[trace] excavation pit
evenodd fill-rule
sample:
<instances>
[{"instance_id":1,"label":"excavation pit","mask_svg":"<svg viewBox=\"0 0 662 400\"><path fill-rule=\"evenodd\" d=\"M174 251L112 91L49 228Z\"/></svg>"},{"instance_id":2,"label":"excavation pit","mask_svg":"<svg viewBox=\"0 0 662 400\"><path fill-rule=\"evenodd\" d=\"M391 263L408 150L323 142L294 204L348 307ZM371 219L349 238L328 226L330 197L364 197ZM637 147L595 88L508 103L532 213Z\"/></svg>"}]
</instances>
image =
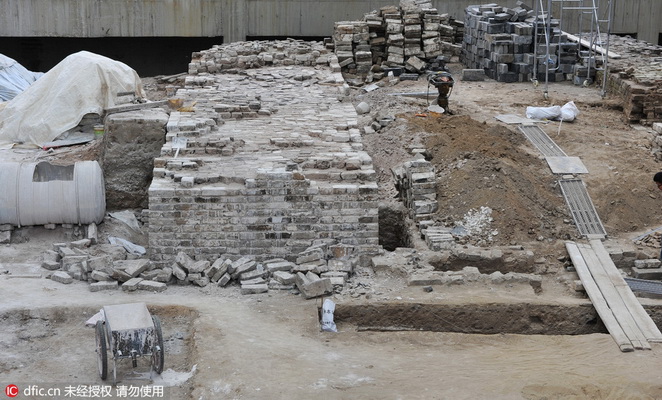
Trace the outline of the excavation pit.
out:
<instances>
[{"instance_id":1,"label":"excavation pit","mask_svg":"<svg viewBox=\"0 0 662 400\"><path fill-rule=\"evenodd\" d=\"M591 303L569 305L563 304L499 303L475 303L447 304L412 302L390 303L346 304L336 304L334 319L338 325L347 324L355 325L358 330L393 331L418 331L451 332L470 334L511 334L534 335L582 335L598 333L608 334L607 330ZM662 323L662 306L647 307L656 324Z\"/></svg>"},{"instance_id":2,"label":"excavation pit","mask_svg":"<svg viewBox=\"0 0 662 400\"><path fill-rule=\"evenodd\" d=\"M0 346L3 350L3 356L0 360L0 373L6 380L18 386L22 394L38 380L42 389L60 390L50 392L53 398L66 398L67 387L85 388L102 387L114 395L118 386L137 387L162 387L164 397L172 400L186 398L185 394L190 392L190 382L185 382L195 363L193 347L194 323L199 314L192 309L181 306L148 306L150 313L161 318L165 352L165 366L162 375L150 374L150 357L138 357L136 368L132 367L131 359L118 359L117 364L117 386L112 387L112 374L104 382L98 374L94 328L86 326L85 322L99 311L101 307L62 307L8 310L0 314ZM108 351L109 363L112 369L112 353Z\"/></svg>"}]
</instances>

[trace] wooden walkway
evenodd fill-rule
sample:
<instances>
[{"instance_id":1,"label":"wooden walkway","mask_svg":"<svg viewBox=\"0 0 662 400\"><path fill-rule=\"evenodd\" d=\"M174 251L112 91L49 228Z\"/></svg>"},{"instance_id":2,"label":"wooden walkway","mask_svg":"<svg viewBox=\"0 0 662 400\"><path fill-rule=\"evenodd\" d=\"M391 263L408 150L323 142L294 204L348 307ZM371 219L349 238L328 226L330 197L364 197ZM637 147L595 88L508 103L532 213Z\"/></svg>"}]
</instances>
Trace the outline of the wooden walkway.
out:
<instances>
[{"instance_id":1,"label":"wooden walkway","mask_svg":"<svg viewBox=\"0 0 662 400\"><path fill-rule=\"evenodd\" d=\"M625 352L637 349L651 349L650 342L662 342L662 334L653 321L634 295L614 264L603 245L601 240L593 239L587 244L571 242L566 242L566 247L586 292L603 322L621 350Z\"/></svg>"}]
</instances>

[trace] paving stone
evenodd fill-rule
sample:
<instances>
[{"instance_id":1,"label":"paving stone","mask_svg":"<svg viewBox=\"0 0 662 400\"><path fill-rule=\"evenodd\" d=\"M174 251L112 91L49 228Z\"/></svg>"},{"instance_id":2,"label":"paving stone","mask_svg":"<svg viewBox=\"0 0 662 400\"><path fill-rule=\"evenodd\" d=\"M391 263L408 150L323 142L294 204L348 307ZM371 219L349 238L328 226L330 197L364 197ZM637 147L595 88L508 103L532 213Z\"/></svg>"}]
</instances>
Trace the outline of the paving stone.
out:
<instances>
[{"instance_id":1,"label":"paving stone","mask_svg":"<svg viewBox=\"0 0 662 400\"><path fill-rule=\"evenodd\" d=\"M162 292L166 290L167 289L167 285L165 283L152 281L142 280L138 285L138 290L142 290L156 292Z\"/></svg>"},{"instance_id":2,"label":"paving stone","mask_svg":"<svg viewBox=\"0 0 662 400\"><path fill-rule=\"evenodd\" d=\"M150 264L148 259L139 259L137 260L129 260L117 261L113 264L115 268L122 268L126 274L132 277L132 278L136 277L149 268Z\"/></svg>"},{"instance_id":3,"label":"paving stone","mask_svg":"<svg viewBox=\"0 0 662 400\"><path fill-rule=\"evenodd\" d=\"M225 273L217 282L217 285L221 287L225 287L231 280L232 279L229 273Z\"/></svg>"},{"instance_id":4,"label":"paving stone","mask_svg":"<svg viewBox=\"0 0 662 400\"><path fill-rule=\"evenodd\" d=\"M296 280L296 276L293 274L289 272L285 271L275 271L272 275L273 279L281 284L285 285L289 285L294 284Z\"/></svg>"},{"instance_id":5,"label":"paving stone","mask_svg":"<svg viewBox=\"0 0 662 400\"><path fill-rule=\"evenodd\" d=\"M242 295L255 294L264 293L268 292L268 285L266 284L250 284L246 285L241 285L241 287L240 291Z\"/></svg>"},{"instance_id":6,"label":"paving stone","mask_svg":"<svg viewBox=\"0 0 662 400\"><path fill-rule=\"evenodd\" d=\"M121 287L123 291L129 292L130 291L134 291L138 289L138 285L144 280L143 278L135 277L123 283Z\"/></svg>"},{"instance_id":7,"label":"paving stone","mask_svg":"<svg viewBox=\"0 0 662 400\"><path fill-rule=\"evenodd\" d=\"M73 282L73 277L68 273L64 271L57 271L52 274L50 279L57 282L65 284L69 284Z\"/></svg>"},{"instance_id":8,"label":"paving stone","mask_svg":"<svg viewBox=\"0 0 662 400\"><path fill-rule=\"evenodd\" d=\"M296 283L297 287L305 298L308 299L317 297L332 293L333 289L330 280L326 278L322 279L311 271L305 274L298 272L296 276Z\"/></svg>"},{"instance_id":9,"label":"paving stone","mask_svg":"<svg viewBox=\"0 0 662 400\"><path fill-rule=\"evenodd\" d=\"M185 253L183 252L179 252L175 258L175 262L186 271L188 271L191 265L193 265L195 261Z\"/></svg>"},{"instance_id":10,"label":"paving stone","mask_svg":"<svg viewBox=\"0 0 662 400\"><path fill-rule=\"evenodd\" d=\"M94 292L108 290L117 290L119 286L117 281L101 281L97 282L94 282L89 285L91 293L92 292Z\"/></svg>"},{"instance_id":11,"label":"paving stone","mask_svg":"<svg viewBox=\"0 0 662 400\"><path fill-rule=\"evenodd\" d=\"M109 281L114 280L108 274L102 271L97 270L93 270L90 274L90 278L96 281Z\"/></svg>"}]
</instances>

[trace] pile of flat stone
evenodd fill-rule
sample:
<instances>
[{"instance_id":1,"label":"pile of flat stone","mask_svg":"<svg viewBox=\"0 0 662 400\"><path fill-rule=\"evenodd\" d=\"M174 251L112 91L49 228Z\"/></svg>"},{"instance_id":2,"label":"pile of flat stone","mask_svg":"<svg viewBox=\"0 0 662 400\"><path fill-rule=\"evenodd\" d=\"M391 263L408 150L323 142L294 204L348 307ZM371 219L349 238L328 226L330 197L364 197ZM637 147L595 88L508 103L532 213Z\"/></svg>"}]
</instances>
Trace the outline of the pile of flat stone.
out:
<instances>
[{"instance_id":1,"label":"pile of flat stone","mask_svg":"<svg viewBox=\"0 0 662 400\"><path fill-rule=\"evenodd\" d=\"M577 78L575 84L582 84L586 79L594 77L597 61L594 57L579 53L579 45L568 40L568 36L559 29L559 21L546 14L535 15L535 11L519 0L516 7L510 8L500 6L494 3L477 6L470 6L465 9L465 33L463 41L462 61L467 67L475 69L484 69L487 76L500 82L521 82L533 80L554 82ZM545 22L550 27L548 33ZM582 61L580 55L586 56Z\"/></svg>"},{"instance_id":2,"label":"pile of flat stone","mask_svg":"<svg viewBox=\"0 0 662 400\"><path fill-rule=\"evenodd\" d=\"M195 75L209 73L235 73L242 70L267 66L291 66L295 65L306 66L314 66L320 64L328 64L328 57L331 52L327 50L323 42L316 42L291 39L286 40L268 41L234 42L229 44L215 45L210 49L193 53L188 68L188 75Z\"/></svg>"},{"instance_id":3,"label":"pile of flat stone","mask_svg":"<svg viewBox=\"0 0 662 400\"><path fill-rule=\"evenodd\" d=\"M93 255L88 248L95 242L89 238L65 243L55 243L52 250L47 250L43 255L42 267L50 271L47 277L54 281L69 285L75 280L90 282L90 291L117 290L121 286L122 290L127 291L143 290L155 292L160 292L165 290L172 276L171 272L166 270L154 269L148 259L120 259L126 256L126 252L117 247L121 254L114 256L109 254Z\"/></svg>"},{"instance_id":4,"label":"pile of flat stone","mask_svg":"<svg viewBox=\"0 0 662 400\"><path fill-rule=\"evenodd\" d=\"M430 62L443 55L450 61L458 61L461 47L455 44L456 38L463 35L463 23L454 20L446 14L439 14L429 1L415 0L401 0L399 6L386 6L366 14L361 21L343 21L335 23L332 46L338 58L338 62L343 72L373 79L381 79L390 71L395 71L399 74L404 70L416 73L424 71Z\"/></svg>"},{"instance_id":5,"label":"pile of flat stone","mask_svg":"<svg viewBox=\"0 0 662 400\"><path fill-rule=\"evenodd\" d=\"M254 256L242 256L224 255L212 262L205 260L195 260L183 252L179 252L171 266L161 268L166 273L170 273L174 284L192 284L202 287L213 285L224 287L234 284L240 285L241 294L253 294L264 293L270 290L297 290L304 298L309 299L341 291L358 261L353 256L353 247L344 245L317 243L298 255L295 262L277 258L259 261Z\"/></svg>"}]
</instances>

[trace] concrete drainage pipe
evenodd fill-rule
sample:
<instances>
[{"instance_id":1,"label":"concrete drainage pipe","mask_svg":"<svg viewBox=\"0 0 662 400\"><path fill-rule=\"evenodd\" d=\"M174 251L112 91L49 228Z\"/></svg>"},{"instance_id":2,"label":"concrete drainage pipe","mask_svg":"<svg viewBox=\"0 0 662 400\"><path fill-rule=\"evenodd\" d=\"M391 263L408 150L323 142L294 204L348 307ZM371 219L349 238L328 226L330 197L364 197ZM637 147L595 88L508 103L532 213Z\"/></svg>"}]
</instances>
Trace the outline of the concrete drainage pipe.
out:
<instances>
[{"instance_id":1,"label":"concrete drainage pipe","mask_svg":"<svg viewBox=\"0 0 662 400\"><path fill-rule=\"evenodd\" d=\"M103 173L97 161L83 161L67 166L53 165L47 162L32 163L10 162L0 163L0 224L10 224L17 226L56 224L79 224L100 223L104 218L106 205Z\"/></svg>"}]
</instances>

